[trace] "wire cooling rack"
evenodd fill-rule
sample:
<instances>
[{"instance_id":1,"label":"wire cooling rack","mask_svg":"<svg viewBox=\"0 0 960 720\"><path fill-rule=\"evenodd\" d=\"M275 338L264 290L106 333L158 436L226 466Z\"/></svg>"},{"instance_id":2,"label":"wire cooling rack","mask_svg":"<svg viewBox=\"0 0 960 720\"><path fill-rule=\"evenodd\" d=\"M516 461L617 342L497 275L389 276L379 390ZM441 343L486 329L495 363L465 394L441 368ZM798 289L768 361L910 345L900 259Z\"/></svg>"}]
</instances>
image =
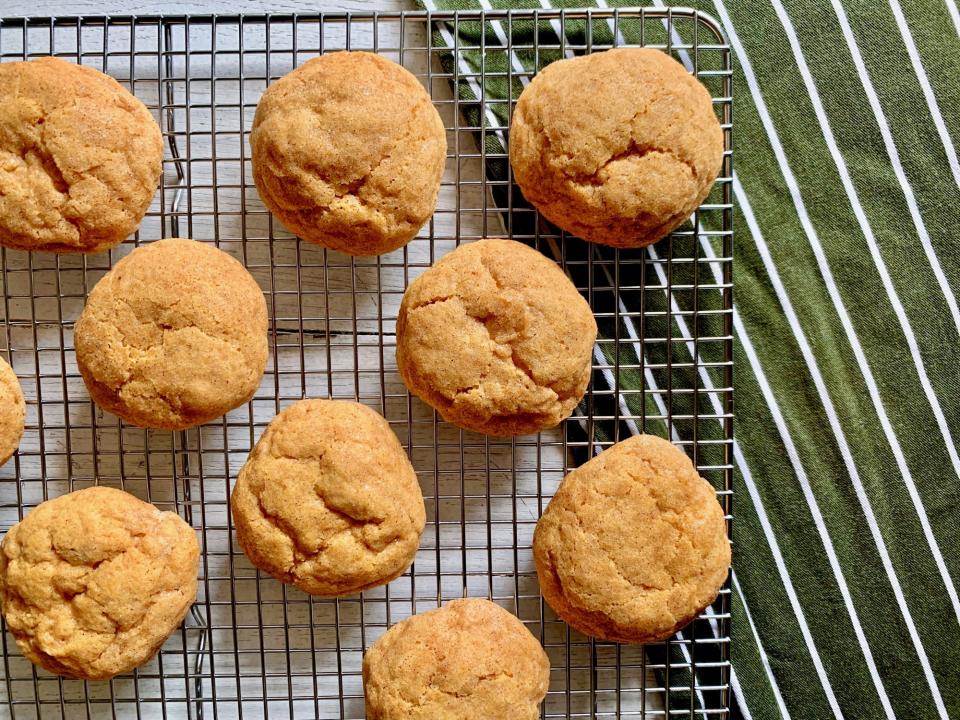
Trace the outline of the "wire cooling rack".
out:
<instances>
[{"instance_id":1,"label":"wire cooling rack","mask_svg":"<svg viewBox=\"0 0 960 720\"><path fill-rule=\"evenodd\" d=\"M183 516L197 530L203 546L198 600L184 623L149 664L110 682L69 681L35 669L3 632L0 718L363 718L361 653L394 622L463 595L490 597L519 616L547 648L553 669L543 717L726 717L729 712L729 590L700 619L670 641L643 648L600 643L568 630L541 601L530 551L534 524L565 473L616 439L643 430L668 436L690 453L730 512L732 422L730 52L715 21L690 9L612 11L504 11L290 16L57 18L0 20L0 60L11 61L53 54L106 71L146 102L163 129L167 148L162 186L137 236L109 253L83 257L3 251L0 348L16 370L27 397L27 427L18 455L0 471L0 529L4 531L43 500L95 483L117 486ZM694 219L668 239L643 251L614 251L585 244L540 221L511 184L504 146L512 103L480 91L494 81L517 90L546 61L627 43L659 46L690 66L710 90L726 132L727 152L720 180ZM407 248L381 257L354 259L297 241L269 217L251 181L247 136L258 99L268 83L321 51L371 49L410 68L430 91L447 128L449 155L436 215ZM560 262L593 306L601 329L591 389L576 415L555 431L509 441L460 432L407 393L395 370L395 320L403 290L412 279L459 242L501 234L531 243ZM424 491L429 521L411 571L386 587L337 600L315 599L255 572L232 538L228 499L232 481L264 427L279 409L304 396L358 399L385 414L411 455ZM270 313L271 361L254 401L219 420L181 434L127 426L93 406L75 366L72 332L86 294L111 265L138 243L178 235L216 243L243 261L264 289Z\"/></svg>"}]
</instances>

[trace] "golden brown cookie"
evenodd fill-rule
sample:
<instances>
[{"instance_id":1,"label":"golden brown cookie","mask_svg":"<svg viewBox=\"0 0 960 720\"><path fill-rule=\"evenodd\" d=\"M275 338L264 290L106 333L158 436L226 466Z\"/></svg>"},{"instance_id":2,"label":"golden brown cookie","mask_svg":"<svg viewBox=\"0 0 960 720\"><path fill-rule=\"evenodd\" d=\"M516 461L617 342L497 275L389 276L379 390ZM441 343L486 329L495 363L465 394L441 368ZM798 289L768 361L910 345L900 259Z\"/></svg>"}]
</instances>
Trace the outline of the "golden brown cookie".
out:
<instances>
[{"instance_id":1,"label":"golden brown cookie","mask_svg":"<svg viewBox=\"0 0 960 720\"><path fill-rule=\"evenodd\" d=\"M654 436L641 435L619 442L565 477L536 527L533 548L542 594L559 617L581 632L605 640L633 643L653 642L670 637L714 601L727 575L731 555L723 513L711 485L699 476L688 456L667 441Z\"/></svg>"},{"instance_id":2,"label":"golden brown cookie","mask_svg":"<svg viewBox=\"0 0 960 720\"><path fill-rule=\"evenodd\" d=\"M724 144L723 132L712 107L710 93L674 59L657 49L623 48L557 61L538 73L520 95L512 120L510 135L510 158L514 176L524 195L546 218L563 229L591 241L617 247L640 247L656 241L683 223L708 195L721 167Z\"/></svg>"},{"instance_id":3,"label":"golden brown cookie","mask_svg":"<svg viewBox=\"0 0 960 720\"><path fill-rule=\"evenodd\" d=\"M15 373L9 364L0 356L0 465L6 463L18 448L24 430L25 416L25 402L21 387Z\"/></svg>"},{"instance_id":4,"label":"golden brown cookie","mask_svg":"<svg viewBox=\"0 0 960 720\"><path fill-rule=\"evenodd\" d=\"M403 573L414 560L425 523L425 508L417 476L403 448L384 417L357 402L310 399L297 402L275 417L254 448L239 475L231 497L231 507L239 545L256 567L311 594L330 597L353 593L389 582Z\"/></svg>"},{"instance_id":5,"label":"golden brown cookie","mask_svg":"<svg viewBox=\"0 0 960 720\"><path fill-rule=\"evenodd\" d=\"M377 255L395 250L410 241L434 212L446 155L445 127L424 88L407 69L382 57L368 52L337 52L314 58L270 85L258 104L250 137L254 181L263 201L283 225L303 239L352 255Z\"/></svg>"},{"instance_id":6,"label":"golden brown cookie","mask_svg":"<svg viewBox=\"0 0 960 720\"><path fill-rule=\"evenodd\" d=\"M393 626L366 651L363 661L363 680L368 720L533 720L540 717L539 707L549 688L549 659L540 644L516 617L489 600L473 598L453 601L436 610L413 616Z\"/></svg>"},{"instance_id":7,"label":"golden brown cookie","mask_svg":"<svg viewBox=\"0 0 960 720\"><path fill-rule=\"evenodd\" d=\"M569 416L586 391L591 371L591 357L598 328L587 303L557 265L532 248L511 240L491 239L460 246L411 283L402 300L397 323L397 365L408 389L437 410L446 420L467 429L493 435L506 436L530 433L555 426Z\"/></svg>"},{"instance_id":8,"label":"golden brown cookie","mask_svg":"<svg viewBox=\"0 0 960 720\"><path fill-rule=\"evenodd\" d=\"M0 601L7 626L24 655L34 663L58 675L96 680L107 679L148 662L180 623L196 597L199 547L194 530L175 513L165 512L122 491L105 487L90 487L42 503L8 532L0 546Z\"/></svg>"},{"instance_id":9,"label":"golden brown cookie","mask_svg":"<svg viewBox=\"0 0 960 720\"><path fill-rule=\"evenodd\" d=\"M160 129L145 106L112 78L92 68L46 56L26 62L0 63L0 245L23 250L92 253L112 248L137 229L155 193L162 170L163 147Z\"/></svg>"},{"instance_id":10,"label":"golden brown cookie","mask_svg":"<svg viewBox=\"0 0 960 720\"><path fill-rule=\"evenodd\" d=\"M135 425L156 428L181 429L205 423L250 400L262 377L268 356L266 303L260 288L241 263L212 245L177 238L158 241L135 249L95 285L75 326L76 361L90 394L98 405Z\"/></svg>"}]
</instances>

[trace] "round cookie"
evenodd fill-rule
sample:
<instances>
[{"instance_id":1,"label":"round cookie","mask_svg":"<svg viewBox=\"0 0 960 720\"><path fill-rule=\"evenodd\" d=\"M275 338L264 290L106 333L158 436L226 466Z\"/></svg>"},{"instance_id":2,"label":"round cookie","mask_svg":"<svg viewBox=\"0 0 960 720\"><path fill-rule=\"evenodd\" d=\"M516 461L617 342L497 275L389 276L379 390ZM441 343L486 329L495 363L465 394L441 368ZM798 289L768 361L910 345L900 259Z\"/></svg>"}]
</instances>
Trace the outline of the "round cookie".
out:
<instances>
[{"instance_id":1,"label":"round cookie","mask_svg":"<svg viewBox=\"0 0 960 720\"><path fill-rule=\"evenodd\" d=\"M657 49L623 48L557 61L538 73L520 95L512 120L509 151L514 177L525 198L555 225L590 241L623 248L647 246L682 224L708 195L722 164L724 137L708 91L675 60Z\"/></svg>"},{"instance_id":2,"label":"round cookie","mask_svg":"<svg viewBox=\"0 0 960 720\"><path fill-rule=\"evenodd\" d=\"M24 430L25 416L25 402L21 387L15 373L11 367L4 359L0 357L0 465L6 463L18 448Z\"/></svg>"},{"instance_id":3,"label":"round cookie","mask_svg":"<svg viewBox=\"0 0 960 720\"><path fill-rule=\"evenodd\" d=\"M397 249L411 240L432 214L435 207L446 156L445 128L425 89L411 73L399 65L373 53L343 51L314 58L270 85L258 104L250 137L254 181L263 201L283 225L303 239L352 255L378 255Z\"/></svg>"},{"instance_id":4,"label":"round cookie","mask_svg":"<svg viewBox=\"0 0 960 720\"><path fill-rule=\"evenodd\" d=\"M276 416L257 443L239 475L230 500L238 544L256 567L313 595L330 597L354 593L389 582L403 573L414 560L425 523L425 507L416 474L400 442L382 416L357 402L310 399L297 402Z\"/></svg>"},{"instance_id":5,"label":"round cookie","mask_svg":"<svg viewBox=\"0 0 960 720\"><path fill-rule=\"evenodd\" d=\"M618 443L566 476L535 528L533 549L542 595L560 618L585 634L605 640L633 643L646 643L666 639L698 616L716 597L727 575L731 555L723 512L709 483L700 477L688 457L668 441L651 435L638 435Z\"/></svg>"},{"instance_id":6,"label":"round cookie","mask_svg":"<svg viewBox=\"0 0 960 720\"><path fill-rule=\"evenodd\" d=\"M175 513L165 512L122 491L105 487L90 487L42 503L8 532L0 546L0 602L8 629L27 659L58 675L94 680L108 679L146 663L181 622L196 596L199 547L194 530Z\"/></svg>"},{"instance_id":7,"label":"round cookie","mask_svg":"<svg viewBox=\"0 0 960 720\"><path fill-rule=\"evenodd\" d=\"M539 707L549 688L549 659L540 644L517 618L499 606L485 599L464 599L453 601L436 610L412 616L393 626L367 650L362 661L367 720L448 720L508 718L512 720L535 720L540 717Z\"/></svg>"},{"instance_id":8,"label":"round cookie","mask_svg":"<svg viewBox=\"0 0 960 720\"><path fill-rule=\"evenodd\" d=\"M252 398L265 369L268 354L266 302L258 285L241 263L212 245L174 237L141 246L120 261L94 287L74 328L78 368L95 403L135 425L154 428L182 429L211 421Z\"/></svg>"},{"instance_id":9,"label":"round cookie","mask_svg":"<svg viewBox=\"0 0 960 720\"><path fill-rule=\"evenodd\" d=\"M464 428L491 435L508 436L535 432L555 426L569 416L586 391L591 372L591 358L598 328L587 303L558 266L532 248L512 240L490 239L459 246L410 284L402 300L397 323L397 365L408 389L437 410L446 420Z\"/></svg>"},{"instance_id":10,"label":"round cookie","mask_svg":"<svg viewBox=\"0 0 960 720\"><path fill-rule=\"evenodd\" d=\"M63 253L94 253L114 247L137 229L155 193L162 170L163 147L160 129L145 105L112 78L92 68L49 57L0 64L0 245L20 250L40 250Z\"/></svg>"}]
</instances>

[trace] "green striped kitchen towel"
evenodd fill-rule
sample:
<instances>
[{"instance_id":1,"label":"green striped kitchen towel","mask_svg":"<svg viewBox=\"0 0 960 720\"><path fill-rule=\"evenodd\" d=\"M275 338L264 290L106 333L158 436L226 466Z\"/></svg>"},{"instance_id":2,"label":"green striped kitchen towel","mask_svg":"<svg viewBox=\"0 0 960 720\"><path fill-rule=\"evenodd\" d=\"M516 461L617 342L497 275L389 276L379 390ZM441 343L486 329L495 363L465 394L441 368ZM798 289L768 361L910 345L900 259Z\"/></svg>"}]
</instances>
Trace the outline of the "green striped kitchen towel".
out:
<instances>
[{"instance_id":1,"label":"green striped kitchen towel","mask_svg":"<svg viewBox=\"0 0 960 720\"><path fill-rule=\"evenodd\" d=\"M736 341L735 546L733 585L733 715L746 718L918 718L960 718L960 512L960 420L958 350L960 315L956 294L960 276L960 163L954 141L960 132L960 17L955 0L900 2L777 0L768 3L715 0L694 5L716 18L726 31L734 56ZM545 3L455 0L420 0L427 9L545 7ZM516 62L528 68L555 58L497 55L497 28L484 28L489 63ZM520 94L522 83L498 78L482 89L493 113L507 110L490 101ZM474 45L482 29L466 24L438 26L437 41L450 44L455 31ZM656 382L656 378L621 377L621 385ZM571 22L566 33L585 32ZM487 173L506 172L493 162ZM557 2L551 6L593 5Z\"/></svg>"}]
</instances>

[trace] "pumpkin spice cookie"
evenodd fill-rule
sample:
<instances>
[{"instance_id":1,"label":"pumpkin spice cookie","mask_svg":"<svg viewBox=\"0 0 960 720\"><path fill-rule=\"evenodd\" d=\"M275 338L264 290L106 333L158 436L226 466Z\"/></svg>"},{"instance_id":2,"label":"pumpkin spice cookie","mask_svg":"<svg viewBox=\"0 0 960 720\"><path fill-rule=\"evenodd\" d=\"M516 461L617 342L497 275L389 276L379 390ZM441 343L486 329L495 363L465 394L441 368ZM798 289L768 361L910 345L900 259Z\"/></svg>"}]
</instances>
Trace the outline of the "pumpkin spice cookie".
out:
<instances>
[{"instance_id":1,"label":"pumpkin spice cookie","mask_svg":"<svg viewBox=\"0 0 960 720\"><path fill-rule=\"evenodd\" d=\"M512 240L488 239L460 246L412 282L403 297L397 323L397 367L409 390L438 411L448 421L469 430L502 436L531 433L555 426L569 416L587 389L597 328L590 307L559 267L534 249Z\"/></svg>"},{"instance_id":2,"label":"pumpkin spice cookie","mask_svg":"<svg viewBox=\"0 0 960 720\"><path fill-rule=\"evenodd\" d=\"M387 583L402 574L413 561L425 524L425 507L415 471L399 441L382 415L356 402L310 399L297 402L275 417L254 448L239 475L230 499L238 543L256 567L311 594L329 597L353 593Z\"/></svg>"},{"instance_id":3,"label":"pumpkin spice cookie","mask_svg":"<svg viewBox=\"0 0 960 720\"><path fill-rule=\"evenodd\" d=\"M90 487L42 503L6 534L0 547L0 603L8 629L25 656L39 666L59 675L94 680L108 679L148 662L181 622L196 597L199 547L194 530L175 513L165 512L122 491L106 487Z\"/></svg>"},{"instance_id":4,"label":"pumpkin spice cookie","mask_svg":"<svg viewBox=\"0 0 960 720\"><path fill-rule=\"evenodd\" d=\"M710 484L701 478L688 457L668 441L651 435L638 435L618 443L566 476L538 523L534 535L534 556L543 596L560 618L585 634L605 640L633 643L646 643L666 639L698 616L716 597L727 575L731 557L723 511Z\"/></svg>"},{"instance_id":5,"label":"pumpkin spice cookie","mask_svg":"<svg viewBox=\"0 0 960 720\"><path fill-rule=\"evenodd\" d=\"M26 408L22 389L16 375L11 367L4 359L0 357L0 465L6 463L18 448L24 429Z\"/></svg>"},{"instance_id":6,"label":"pumpkin spice cookie","mask_svg":"<svg viewBox=\"0 0 960 720\"><path fill-rule=\"evenodd\" d=\"M366 651L363 661L363 681L368 720L535 720L540 717L539 707L549 688L549 660L541 645L515 616L487 599L453 600L439 609L413 616L393 626Z\"/></svg>"},{"instance_id":7,"label":"pumpkin spice cookie","mask_svg":"<svg viewBox=\"0 0 960 720\"><path fill-rule=\"evenodd\" d=\"M151 428L182 429L208 422L247 402L255 393L266 366L268 352L266 303L258 284L241 263L212 245L176 237L141 246L120 261L95 285L75 326L74 337L78 367L91 396L98 405L133 424Z\"/></svg>"},{"instance_id":8,"label":"pumpkin spice cookie","mask_svg":"<svg viewBox=\"0 0 960 720\"><path fill-rule=\"evenodd\" d=\"M589 241L625 248L649 245L682 224L707 197L721 167L725 142L708 90L676 61L658 49L622 48L556 61L537 74L520 96L512 120L509 151L514 177L525 198L554 224Z\"/></svg>"},{"instance_id":9,"label":"pumpkin spice cookie","mask_svg":"<svg viewBox=\"0 0 960 720\"><path fill-rule=\"evenodd\" d=\"M443 123L423 85L405 68L374 53L341 51L314 58L270 85L258 104L250 137L254 181L265 204L284 226L301 238L350 255L377 255L393 251L409 242L434 212L446 156L446 139Z\"/></svg>"},{"instance_id":10,"label":"pumpkin spice cookie","mask_svg":"<svg viewBox=\"0 0 960 720\"><path fill-rule=\"evenodd\" d=\"M13 249L74 253L94 253L114 247L137 229L155 193L162 170L163 147L160 129L145 105L112 78L92 68L49 57L0 64L0 244Z\"/></svg>"}]
</instances>

